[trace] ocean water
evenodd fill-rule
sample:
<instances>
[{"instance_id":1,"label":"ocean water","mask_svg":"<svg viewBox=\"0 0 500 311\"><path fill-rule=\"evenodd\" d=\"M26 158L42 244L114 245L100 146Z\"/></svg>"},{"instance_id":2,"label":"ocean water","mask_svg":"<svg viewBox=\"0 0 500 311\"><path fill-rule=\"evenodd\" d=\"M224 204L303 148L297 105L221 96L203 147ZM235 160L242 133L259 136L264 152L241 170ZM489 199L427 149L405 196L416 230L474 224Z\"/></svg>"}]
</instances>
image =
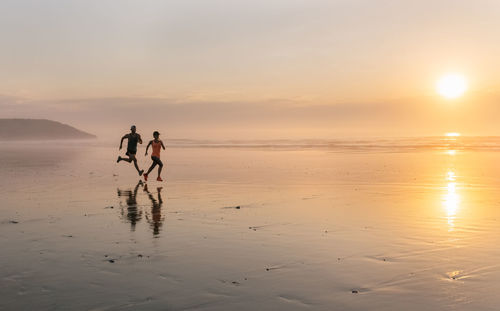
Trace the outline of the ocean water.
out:
<instances>
[{"instance_id":1,"label":"ocean water","mask_svg":"<svg viewBox=\"0 0 500 311\"><path fill-rule=\"evenodd\" d=\"M403 310L496 310L499 303L500 217L500 169L498 165L500 141L498 137L428 137L421 138L278 141L220 141L166 140L168 146L161 156L165 164L162 184L152 178L145 184L130 164L114 162L120 153L116 147L103 142L22 142L2 144L0 167L0 248L0 310ZM138 155L140 168L146 168L151 162L140 147Z\"/></svg>"}]
</instances>

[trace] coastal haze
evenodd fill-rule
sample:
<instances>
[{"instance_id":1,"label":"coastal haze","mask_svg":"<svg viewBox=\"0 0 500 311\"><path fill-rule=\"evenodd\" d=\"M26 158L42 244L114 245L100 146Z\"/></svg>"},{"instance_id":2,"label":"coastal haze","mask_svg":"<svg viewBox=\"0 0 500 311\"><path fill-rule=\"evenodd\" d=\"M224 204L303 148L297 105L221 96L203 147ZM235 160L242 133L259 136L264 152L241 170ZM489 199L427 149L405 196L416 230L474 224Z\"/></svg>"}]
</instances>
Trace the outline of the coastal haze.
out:
<instances>
[{"instance_id":1,"label":"coastal haze","mask_svg":"<svg viewBox=\"0 0 500 311\"><path fill-rule=\"evenodd\" d=\"M500 3L496 1L305 1L118 1L6 0L0 2L0 66L0 178L0 310L496 310L500 303L499 230L500 143L499 108ZM168 148L160 151L163 181L152 171L147 182L140 172L151 166L152 158L144 152L155 130ZM137 168L119 159L135 147L119 140L135 125L144 142L137 147Z\"/></svg>"}]
</instances>

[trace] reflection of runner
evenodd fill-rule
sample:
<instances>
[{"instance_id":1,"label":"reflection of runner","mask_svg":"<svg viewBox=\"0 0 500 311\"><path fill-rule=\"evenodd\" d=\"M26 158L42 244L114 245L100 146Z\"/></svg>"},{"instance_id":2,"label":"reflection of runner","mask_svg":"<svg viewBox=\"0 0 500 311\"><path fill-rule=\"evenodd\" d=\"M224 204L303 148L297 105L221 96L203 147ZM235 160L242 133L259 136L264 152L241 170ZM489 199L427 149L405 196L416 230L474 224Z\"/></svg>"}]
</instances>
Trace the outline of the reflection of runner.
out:
<instances>
[{"instance_id":1,"label":"reflection of runner","mask_svg":"<svg viewBox=\"0 0 500 311\"><path fill-rule=\"evenodd\" d=\"M120 156L118 156L117 163L118 163L123 160L124 161L129 162L129 163L133 161L134 165L140 176L143 174L143 170L140 170L138 166L136 157L137 149L137 143L138 143L142 144L142 140L140 134L136 133L136 129L135 125L132 125L130 131L131 129L131 133L124 135L121 140L119 149L121 150L122 148L123 141L124 139L128 139L127 151L126 154L129 158L124 158Z\"/></svg>"},{"instance_id":2,"label":"reflection of runner","mask_svg":"<svg viewBox=\"0 0 500 311\"><path fill-rule=\"evenodd\" d=\"M153 194L148 191L148 188L146 183L144 186L144 191L148 193L148 196L152 203L151 213L152 215L152 219L148 220L153 230L153 234L157 236L160 232L160 229L162 225L162 219L161 210L163 202L161 195L161 193L162 187L157 187L157 199L154 198Z\"/></svg>"},{"instance_id":3,"label":"reflection of runner","mask_svg":"<svg viewBox=\"0 0 500 311\"><path fill-rule=\"evenodd\" d=\"M143 175L146 182L149 174L157 164L159 166L158 170L158 174L157 181L163 181L160 176L162 170L163 164L161 160L160 159L160 152L162 147L165 151L165 147L163 143L159 138L160 133L156 130L153 134L154 140L151 140L148 144L146 148L145 156L147 156L149 146L151 145L153 151L151 157L153 161L152 165L150 167L147 172Z\"/></svg>"},{"instance_id":4,"label":"reflection of runner","mask_svg":"<svg viewBox=\"0 0 500 311\"><path fill-rule=\"evenodd\" d=\"M131 225L131 230L134 231L137 223L141 220L142 211L138 210L137 197L138 188L143 185L143 181L139 181L139 182L135 187L133 191L129 190L123 190L117 189L118 197L126 197L127 213L126 217L130 221Z\"/></svg>"}]
</instances>

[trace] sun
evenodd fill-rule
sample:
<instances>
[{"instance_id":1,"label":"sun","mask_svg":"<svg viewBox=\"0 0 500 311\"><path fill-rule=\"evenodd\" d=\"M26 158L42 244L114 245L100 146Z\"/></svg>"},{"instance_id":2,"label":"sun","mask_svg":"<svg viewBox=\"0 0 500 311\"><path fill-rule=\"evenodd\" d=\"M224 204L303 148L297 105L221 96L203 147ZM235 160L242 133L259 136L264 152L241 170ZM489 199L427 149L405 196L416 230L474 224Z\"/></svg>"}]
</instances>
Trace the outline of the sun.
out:
<instances>
[{"instance_id":1,"label":"sun","mask_svg":"<svg viewBox=\"0 0 500 311\"><path fill-rule=\"evenodd\" d=\"M463 95L467 89L467 82L465 77L461 74L448 74L441 77L437 82L436 89L439 94L446 98L451 99L457 98Z\"/></svg>"}]
</instances>

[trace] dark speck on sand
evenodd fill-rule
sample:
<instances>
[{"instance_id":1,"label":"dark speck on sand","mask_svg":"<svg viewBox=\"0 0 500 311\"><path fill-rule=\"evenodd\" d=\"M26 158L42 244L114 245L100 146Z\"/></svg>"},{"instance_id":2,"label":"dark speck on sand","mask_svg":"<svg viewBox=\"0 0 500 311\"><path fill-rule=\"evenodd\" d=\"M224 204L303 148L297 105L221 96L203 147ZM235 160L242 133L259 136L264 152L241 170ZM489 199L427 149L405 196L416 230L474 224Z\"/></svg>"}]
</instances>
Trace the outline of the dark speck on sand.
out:
<instances>
[{"instance_id":1,"label":"dark speck on sand","mask_svg":"<svg viewBox=\"0 0 500 311\"><path fill-rule=\"evenodd\" d=\"M223 208L225 209L239 209L242 207L238 205L239 206L229 206Z\"/></svg>"}]
</instances>

